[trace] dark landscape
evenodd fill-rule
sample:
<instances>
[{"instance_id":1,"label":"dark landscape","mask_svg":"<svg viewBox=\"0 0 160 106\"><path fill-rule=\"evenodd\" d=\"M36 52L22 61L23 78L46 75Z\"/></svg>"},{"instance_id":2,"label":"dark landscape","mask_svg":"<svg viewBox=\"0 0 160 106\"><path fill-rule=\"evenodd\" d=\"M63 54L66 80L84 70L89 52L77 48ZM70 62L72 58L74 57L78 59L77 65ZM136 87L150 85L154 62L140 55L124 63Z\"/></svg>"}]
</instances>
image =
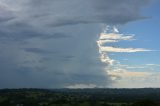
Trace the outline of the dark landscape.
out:
<instances>
[{"instance_id":1,"label":"dark landscape","mask_svg":"<svg viewBox=\"0 0 160 106\"><path fill-rule=\"evenodd\" d=\"M97 88L93 89L1 89L0 92L0 106L160 106L160 89L156 88L152 88L134 89L100 89Z\"/></svg>"}]
</instances>

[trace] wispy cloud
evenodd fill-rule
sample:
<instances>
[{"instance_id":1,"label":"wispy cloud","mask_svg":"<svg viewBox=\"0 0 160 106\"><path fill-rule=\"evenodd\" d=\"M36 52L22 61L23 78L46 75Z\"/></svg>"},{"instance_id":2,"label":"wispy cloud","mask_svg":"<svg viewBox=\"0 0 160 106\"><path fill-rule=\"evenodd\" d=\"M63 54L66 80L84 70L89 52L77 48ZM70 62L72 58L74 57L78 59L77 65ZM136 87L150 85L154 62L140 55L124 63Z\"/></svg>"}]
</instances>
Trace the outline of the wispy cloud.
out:
<instances>
[{"instance_id":1,"label":"wispy cloud","mask_svg":"<svg viewBox=\"0 0 160 106\"><path fill-rule=\"evenodd\" d=\"M112 52L130 53L137 52L141 52L152 51L152 50L141 48L125 48L117 47L107 46L108 43L114 43L118 42L122 40L133 40L134 35L128 35L126 36L122 34L121 33L120 35L118 30L114 25L111 29L108 25L104 31L106 33L101 33L99 38L97 42L97 44L99 48L100 57L101 61L108 64L113 65L113 62L116 60L111 59L107 54L107 53ZM105 44L107 45L104 45Z\"/></svg>"},{"instance_id":2,"label":"wispy cloud","mask_svg":"<svg viewBox=\"0 0 160 106\"><path fill-rule=\"evenodd\" d=\"M146 64L146 66L151 66L156 67L160 67L160 64Z\"/></svg>"},{"instance_id":3,"label":"wispy cloud","mask_svg":"<svg viewBox=\"0 0 160 106\"><path fill-rule=\"evenodd\" d=\"M106 29L107 31L103 31L107 33L101 33L98 41L97 41L99 48L100 51L103 52L124 52L128 53L137 52L142 52L151 51L153 50L150 50L142 48L125 48L117 47L107 46L107 42L108 43L115 43L121 41L128 40L126 41L134 40L134 35L127 35L117 33L119 32L117 28L115 27L113 27L112 31L114 31L110 33L106 32L108 31L108 29ZM104 45L105 43L106 45Z\"/></svg>"},{"instance_id":4,"label":"wispy cloud","mask_svg":"<svg viewBox=\"0 0 160 106\"><path fill-rule=\"evenodd\" d=\"M112 40L133 40L134 35L128 35L130 36L126 35L128 36L125 35L125 36L122 34L112 33L106 34L108 33L101 33L100 36L100 40L107 40L105 39Z\"/></svg>"},{"instance_id":5,"label":"wispy cloud","mask_svg":"<svg viewBox=\"0 0 160 106\"><path fill-rule=\"evenodd\" d=\"M116 40L113 40L110 39L106 40L100 40L96 42L101 45L102 45L106 43L115 43L120 41Z\"/></svg>"},{"instance_id":6,"label":"wispy cloud","mask_svg":"<svg viewBox=\"0 0 160 106\"><path fill-rule=\"evenodd\" d=\"M135 78L133 77L146 77L152 74L153 73L147 72L142 72L132 71L128 71L124 69L118 69L116 70L108 71L108 74L112 76L115 76L123 78L131 77Z\"/></svg>"},{"instance_id":7,"label":"wispy cloud","mask_svg":"<svg viewBox=\"0 0 160 106\"><path fill-rule=\"evenodd\" d=\"M128 88L137 88L152 87L160 87L159 81L160 79L159 80L160 76L160 73L158 72L150 72L140 71L142 72L138 71L130 71L122 69L118 69L113 71L108 72L108 74L110 74L112 78L112 80L115 80L115 83L113 83L112 87L121 88L127 87Z\"/></svg>"},{"instance_id":8,"label":"wispy cloud","mask_svg":"<svg viewBox=\"0 0 160 106\"><path fill-rule=\"evenodd\" d=\"M101 51L106 52L124 52L129 53L136 52L140 52L153 51L151 50L140 48L120 48L116 47L118 48L114 47L110 47L108 46L106 47L101 47Z\"/></svg>"}]
</instances>

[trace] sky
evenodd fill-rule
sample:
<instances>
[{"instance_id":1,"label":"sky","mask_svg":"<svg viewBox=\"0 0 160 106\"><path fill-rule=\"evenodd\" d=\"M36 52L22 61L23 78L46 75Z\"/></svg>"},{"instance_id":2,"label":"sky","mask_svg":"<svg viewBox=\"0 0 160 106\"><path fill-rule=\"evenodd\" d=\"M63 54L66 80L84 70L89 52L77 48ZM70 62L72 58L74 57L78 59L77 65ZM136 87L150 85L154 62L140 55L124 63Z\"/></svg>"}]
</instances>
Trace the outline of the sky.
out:
<instances>
[{"instance_id":1,"label":"sky","mask_svg":"<svg viewBox=\"0 0 160 106\"><path fill-rule=\"evenodd\" d=\"M160 14L158 14L160 2L159 0L83 0L0 0L0 88L133 88L156 87L160 87L160 58L159 36L160 32L159 28L160 24Z\"/></svg>"}]
</instances>

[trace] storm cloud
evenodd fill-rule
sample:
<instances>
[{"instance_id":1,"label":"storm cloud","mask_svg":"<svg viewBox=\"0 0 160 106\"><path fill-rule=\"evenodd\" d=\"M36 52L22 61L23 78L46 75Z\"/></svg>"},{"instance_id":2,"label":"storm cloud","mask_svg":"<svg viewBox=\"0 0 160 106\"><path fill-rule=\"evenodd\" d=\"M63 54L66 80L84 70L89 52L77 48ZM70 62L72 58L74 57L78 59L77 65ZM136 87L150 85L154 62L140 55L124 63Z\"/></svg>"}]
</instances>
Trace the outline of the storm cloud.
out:
<instances>
[{"instance_id":1,"label":"storm cloud","mask_svg":"<svg viewBox=\"0 0 160 106\"><path fill-rule=\"evenodd\" d=\"M49 88L70 87L74 87L74 85L95 85L97 87L105 87L110 86L112 82L109 75L104 71L105 64L100 61L99 57L98 48L96 42L98 38L98 34L101 32L103 24L114 25L122 25L134 21L147 18L140 14L141 9L151 1L149 0L13 0L0 0L0 63L0 88L11 87L9 88L20 87L32 87Z\"/></svg>"}]
</instances>

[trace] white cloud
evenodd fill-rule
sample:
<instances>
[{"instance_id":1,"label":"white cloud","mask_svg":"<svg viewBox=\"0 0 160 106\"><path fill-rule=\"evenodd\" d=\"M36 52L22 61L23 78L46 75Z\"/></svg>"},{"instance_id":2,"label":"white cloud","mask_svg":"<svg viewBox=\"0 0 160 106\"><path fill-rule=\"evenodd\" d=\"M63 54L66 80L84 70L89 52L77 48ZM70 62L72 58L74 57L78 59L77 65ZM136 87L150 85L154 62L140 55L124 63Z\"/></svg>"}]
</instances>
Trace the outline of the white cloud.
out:
<instances>
[{"instance_id":1,"label":"white cloud","mask_svg":"<svg viewBox=\"0 0 160 106\"><path fill-rule=\"evenodd\" d=\"M110 40L100 40L96 42L99 43L101 45L103 45L107 43L115 43L119 41L117 40L112 40L108 39Z\"/></svg>"},{"instance_id":2,"label":"white cloud","mask_svg":"<svg viewBox=\"0 0 160 106\"><path fill-rule=\"evenodd\" d=\"M158 67L160 67L160 64L146 64L146 66Z\"/></svg>"},{"instance_id":3,"label":"white cloud","mask_svg":"<svg viewBox=\"0 0 160 106\"><path fill-rule=\"evenodd\" d=\"M101 47L101 51L106 52L124 52L128 53L137 52L142 52L151 51L151 50L140 48L120 48L112 47L106 46L108 47Z\"/></svg>"},{"instance_id":4,"label":"white cloud","mask_svg":"<svg viewBox=\"0 0 160 106\"><path fill-rule=\"evenodd\" d=\"M105 63L109 65L114 65L112 64L116 61L108 57L106 53L101 53L100 58L101 62Z\"/></svg>"},{"instance_id":5,"label":"white cloud","mask_svg":"<svg viewBox=\"0 0 160 106\"><path fill-rule=\"evenodd\" d=\"M116 70L108 71L108 73L109 75L114 76L121 77L121 78L134 77L132 78L137 77L146 77L152 74L153 73L147 72L142 72L132 71L128 71L124 69L114 69Z\"/></svg>"},{"instance_id":6,"label":"white cloud","mask_svg":"<svg viewBox=\"0 0 160 106\"><path fill-rule=\"evenodd\" d=\"M131 69L145 69L147 67L143 66L128 66L124 68Z\"/></svg>"},{"instance_id":7,"label":"white cloud","mask_svg":"<svg viewBox=\"0 0 160 106\"><path fill-rule=\"evenodd\" d=\"M105 39L110 40L133 40L134 35L125 36L122 34L112 33L106 34L108 33L101 33L100 36L100 40L107 40Z\"/></svg>"},{"instance_id":8,"label":"white cloud","mask_svg":"<svg viewBox=\"0 0 160 106\"><path fill-rule=\"evenodd\" d=\"M130 72L126 71L121 73L115 73L117 72L110 74L112 75L116 75L114 76L113 77L113 78L117 80L115 81L117 82L113 83L112 87L115 88L113 87L120 88L137 88L152 87L159 88L160 86L159 82L160 78L160 73L154 72ZM118 78L114 78L116 76L118 76L116 77L121 76Z\"/></svg>"}]
</instances>

